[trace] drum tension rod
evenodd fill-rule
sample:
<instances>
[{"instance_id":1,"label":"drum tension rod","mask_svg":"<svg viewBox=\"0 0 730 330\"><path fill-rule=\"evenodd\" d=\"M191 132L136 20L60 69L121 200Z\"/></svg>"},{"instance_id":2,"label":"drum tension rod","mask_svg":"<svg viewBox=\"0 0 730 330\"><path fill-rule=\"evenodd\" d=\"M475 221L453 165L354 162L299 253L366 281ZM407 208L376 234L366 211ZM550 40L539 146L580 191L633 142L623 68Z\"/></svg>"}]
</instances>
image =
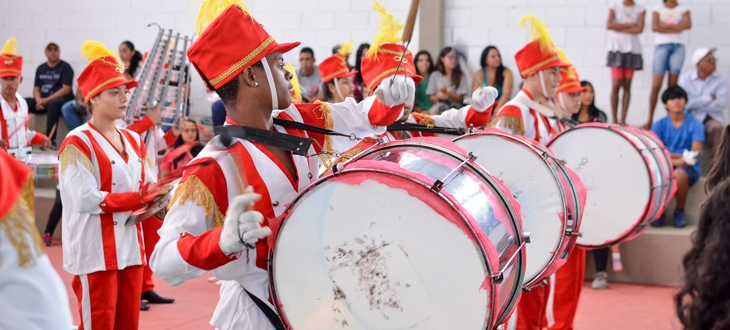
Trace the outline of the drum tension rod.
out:
<instances>
[{"instance_id":1,"label":"drum tension rod","mask_svg":"<svg viewBox=\"0 0 730 330\"><path fill-rule=\"evenodd\" d=\"M565 232L565 236L575 236L582 237L583 235L583 233L581 232L574 232L571 230L566 230Z\"/></svg>"},{"instance_id":2,"label":"drum tension rod","mask_svg":"<svg viewBox=\"0 0 730 330\"><path fill-rule=\"evenodd\" d=\"M440 180L436 180L433 184L430 190L437 193L441 191L445 185L446 185L456 177L455 173L459 172L459 174L463 173L462 169L466 164L474 161L477 157L470 152L468 155L468 158L450 172L447 176Z\"/></svg>"}]
</instances>

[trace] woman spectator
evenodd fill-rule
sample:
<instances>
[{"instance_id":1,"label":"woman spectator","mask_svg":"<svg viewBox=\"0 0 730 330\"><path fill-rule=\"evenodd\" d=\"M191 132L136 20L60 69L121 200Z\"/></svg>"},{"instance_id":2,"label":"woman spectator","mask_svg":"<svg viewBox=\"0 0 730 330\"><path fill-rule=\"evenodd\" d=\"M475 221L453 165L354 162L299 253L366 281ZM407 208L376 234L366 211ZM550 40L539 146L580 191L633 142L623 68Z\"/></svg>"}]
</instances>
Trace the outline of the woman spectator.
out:
<instances>
[{"instance_id":1,"label":"woman spectator","mask_svg":"<svg viewBox=\"0 0 730 330\"><path fill-rule=\"evenodd\" d=\"M705 189L708 193L723 180L730 177L730 125L725 127L724 132L716 151L715 152L715 157L712 161L711 168L707 176Z\"/></svg>"},{"instance_id":2,"label":"woman spectator","mask_svg":"<svg viewBox=\"0 0 730 330\"><path fill-rule=\"evenodd\" d=\"M431 56L428 51L422 50L417 53L414 60L416 63L417 74L423 77L423 81L416 86L416 95L414 111L419 112L429 112L433 105L428 94L426 92L429 82L430 74L435 70Z\"/></svg>"},{"instance_id":3,"label":"woman spectator","mask_svg":"<svg viewBox=\"0 0 730 330\"><path fill-rule=\"evenodd\" d=\"M323 82L320 90L325 101L332 103L339 103L345 101L346 98L353 97L353 92L354 88L353 81L353 77L359 71L350 70L345 58L346 54L338 53L322 61L319 66L321 77Z\"/></svg>"},{"instance_id":4,"label":"woman spectator","mask_svg":"<svg viewBox=\"0 0 730 330\"><path fill-rule=\"evenodd\" d=\"M581 81L581 86L587 89L581 95L581 108L579 113L573 115L572 119L581 123L599 122L603 123L607 122L607 118L604 112L598 109L595 105L595 97L593 85L587 81ZM592 286L593 289L606 289L608 285L606 272L609 252L609 247L603 249L593 250L596 274ZM610 248L612 256L612 267L615 272L622 272L622 264L618 245L615 245Z\"/></svg>"},{"instance_id":5,"label":"woman spectator","mask_svg":"<svg viewBox=\"0 0 730 330\"><path fill-rule=\"evenodd\" d=\"M125 68L124 72L124 76L127 80L131 80L135 77L140 66L142 60L142 56L135 48L134 44L129 41L124 41L119 47L119 53L120 57L124 64Z\"/></svg>"},{"instance_id":6,"label":"woman spectator","mask_svg":"<svg viewBox=\"0 0 730 330\"><path fill-rule=\"evenodd\" d=\"M613 122L625 125L631 94L630 90L634 72L643 69L642 46L638 35L643 33L646 9L641 5L637 4L632 0L623 0L623 2L613 4L609 9L609 15L607 24L608 34L608 49L607 64L611 69L612 81L611 106ZM618 111L619 95L622 88L623 92L620 120Z\"/></svg>"},{"instance_id":7,"label":"woman spectator","mask_svg":"<svg viewBox=\"0 0 730 330\"><path fill-rule=\"evenodd\" d=\"M354 89L353 93L354 97L357 102L361 102L364 98L364 96L368 95L368 90L361 73L361 64L362 60L366 55L371 45L367 43L363 43L358 46L356 57L356 61L354 69L358 72L354 77Z\"/></svg>"},{"instance_id":8,"label":"woman spectator","mask_svg":"<svg viewBox=\"0 0 730 330\"><path fill-rule=\"evenodd\" d=\"M200 138L197 124L194 120L186 119L184 123L180 134L175 142L165 153L165 161L160 165L161 173L161 178L165 177L175 170L185 166L195 157L196 157L203 147L199 144ZM168 161L168 156L178 156Z\"/></svg>"},{"instance_id":9,"label":"woman spectator","mask_svg":"<svg viewBox=\"0 0 730 330\"><path fill-rule=\"evenodd\" d=\"M482 69L475 72L472 87L472 92L480 87L485 86L491 86L496 88L498 92L497 104L494 111L499 110L510 98L513 86L513 76L511 70L503 66L500 51L494 46L488 46L483 51L480 58L480 65Z\"/></svg>"},{"instance_id":10,"label":"woman spectator","mask_svg":"<svg viewBox=\"0 0 730 330\"><path fill-rule=\"evenodd\" d=\"M455 50L450 47L445 47L440 53L436 67L437 71L435 71L431 74L427 91L431 101L434 105L431 110L431 114L439 114L451 108L459 108L463 106L464 97L469 93L470 83L467 76L463 72L461 68Z\"/></svg>"},{"instance_id":11,"label":"woman spectator","mask_svg":"<svg viewBox=\"0 0 730 330\"><path fill-rule=\"evenodd\" d=\"M677 315L684 329L730 329L730 298L727 294L730 290L730 272L727 266L730 262L730 213L730 183L730 179L724 179L714 188L702 209L696 232L692 236L692 248L683 258L684 275L684 284L674 298Z\"/></svg>"}]
</instances>

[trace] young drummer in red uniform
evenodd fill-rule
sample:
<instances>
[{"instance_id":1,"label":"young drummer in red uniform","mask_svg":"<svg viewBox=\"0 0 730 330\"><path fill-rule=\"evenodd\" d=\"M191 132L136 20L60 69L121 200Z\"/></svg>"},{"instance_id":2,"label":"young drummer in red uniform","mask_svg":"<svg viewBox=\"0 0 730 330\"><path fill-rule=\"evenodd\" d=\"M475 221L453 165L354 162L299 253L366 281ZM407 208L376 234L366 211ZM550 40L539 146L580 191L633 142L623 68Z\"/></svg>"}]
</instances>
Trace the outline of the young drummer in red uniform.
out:
<instances>
[{"instance_id":1,"label":"young drummer in red uniform","mask_svg":"<svg viewBox=\"0 0 730 330\"><path fill-rule=\"evenodd\" d=\"M0 52L0 93L2 97L0 101L0 149L7 149L10 154L19 159L26 159L31 151L30 144L41 145L49 149L51 145L50 139L46 136L28 129L28 107L24 98L17 93L19 85L22 81L22 71L23 57L16 54L17 42L15 38L9 38Z\"/></svg>"},{"instance_id":2,"label":"young drummer in red uniform","mask_svg":"<svg viewBox=\"0 0 730 330\"><path fill-rule=\"evenodd\" d=\"M72 286L77 297L81 322L79 329L137 329L139 316L139 301L141 293L142 266L146 263L142 224L126 224L132 212L142 207L151 181L155 178L149 175L151 170L145 147L137 134L128 130L115 128L115 120L125 118L127 103L126 90L138 86L136 81L128 81L123 77L124 67L111 51L97 41L86 41L82 47L83 54L91 61L76 80L91 113L91 119L68 134L59 151L60 167L60 190L63 203L63 235L64 269L74 275Z\"/></svg>"},{"instance_id":3,"label":"young drummer in red uniform","mask_svg":"<svg viewBox=\"0 0 730 330\"><path fill-rule=\"evenodd\" d=\"M580 112L581 106L581 93L587 89L581 85L578 74L574 66L560 68L561 82L558 87L556 96L554 99L554 104L559 111L569 114L570 117ZM566 122L554 119L550 119L555 135L571 128ZM558 49L561 60L565 63L570 63L566 55L562 50Z\"/></svg>"}]
</instances>

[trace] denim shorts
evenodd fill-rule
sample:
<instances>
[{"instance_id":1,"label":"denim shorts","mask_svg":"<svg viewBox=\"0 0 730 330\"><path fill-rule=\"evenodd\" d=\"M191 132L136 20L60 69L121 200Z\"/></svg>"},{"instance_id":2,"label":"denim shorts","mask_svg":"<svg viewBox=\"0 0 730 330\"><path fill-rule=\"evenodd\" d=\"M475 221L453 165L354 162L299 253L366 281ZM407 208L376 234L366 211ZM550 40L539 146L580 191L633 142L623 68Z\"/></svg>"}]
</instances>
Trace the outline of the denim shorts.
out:
<instances>
[{"instance_id":1,"label":"denim shorts","mask_svg":"<svg viewBox=\"0 0 730 330\"><path fill-rule=\"evenodd\" d=\"M675 171L679 170L683 170L688 176L689 182L689 186L691 187L698 181L700 177L700 174L694 165L689 167L685 166L681 166L679 167L675 167Z\"/></svg>"},{"instance_id":2,"label":"denim shorts","mask_svg":"<svg viewBox=\"0 0 730 330\"><path fill-rule=\"evenodd\" d=\"M685 46L681 44L676 44L662 44L655 47L653 62L653 74L665 74L667 71L672 74L679 74L684 63L685 57Z\"/></svg>"}]
</instances>

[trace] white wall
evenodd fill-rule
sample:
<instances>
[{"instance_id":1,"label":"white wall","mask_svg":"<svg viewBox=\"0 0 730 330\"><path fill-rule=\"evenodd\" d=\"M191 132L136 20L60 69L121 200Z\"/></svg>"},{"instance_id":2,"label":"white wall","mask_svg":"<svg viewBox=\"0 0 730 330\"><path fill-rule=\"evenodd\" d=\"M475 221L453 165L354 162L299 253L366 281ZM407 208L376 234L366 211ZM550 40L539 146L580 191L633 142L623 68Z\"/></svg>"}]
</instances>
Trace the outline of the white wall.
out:
<instances>
[{"instance_id":1,"label":"white wall","mask_svg":"<svg viewBox=\"0 0 730 330\"><path fill-rule=\"evenodd\" d=\"M193 35L198 7L193 5L194 0L49 0L0 0L0 43L12 36L18 39L18 53L24 56L24 80L19 91L25 96L31 96L35 68L46 61L44 49L48 42L53 41L59 44L61 49L61 58L72 65L77 78L87 63L85 59L80 58L80 46L85 40L96 39L114 50L123 40L131 40L141 51L150 50L158 29L146 27L148 23L156 22L167 29L171 28L186 35ZM331 54L331 47L354 38L354 49L362 42L372 42L374 28L377 24L377 17L371 8L373 2L369 0L246 0L253 14L277 41L302 41L303 45L313 47L317 60L322 60ZM205 88L198 75L193 73L192 114L201 116L210 114L210 105L206 100ZM405 21L410 1L406 0L382 0L387 8ZM298 67L299 48L285 55L285 59ZM417 49L418 32L416 31L411 49ZM349 62L354 63L354 53Z\"/></svg>"},{"instance_id":2,"label":"white wall","mask_svg":"<svg viewBox=\"0 0 730 330\"><path fill-rule=\"evenodd\" d=\"M518 28L518 21L523 14L530 13L542 18L547 24L557 46L563 48L577 69L581 78L592 82L596 89L596 105L610 116L610 99L611 80L610 69L606 67L606 24L609 4L619 0L446 0L445 22L446 27L445 40L446 45L463 44L468 45L470 66L475 70L479 68L478 61L483 48L492 43L500 49L505 64L518 76L513 55L528 41L527 32ZM680 0L681 4L688 6L692 17L693 27L689 32L684 72L692 68L690 61L691 54L699 47L718 47L718 71L730 78L730 0ZM652 82L653 36L651 29L651 9L662 0L640 0L636 2L647 7L646 27L640 38L643 46L644 70L635 73L632 88L632 97L627 120L630 125L641 125L647 120L649 97ZM665 114L660 101L654 118L662 118Z\"/></svg>"}]
</instances>

